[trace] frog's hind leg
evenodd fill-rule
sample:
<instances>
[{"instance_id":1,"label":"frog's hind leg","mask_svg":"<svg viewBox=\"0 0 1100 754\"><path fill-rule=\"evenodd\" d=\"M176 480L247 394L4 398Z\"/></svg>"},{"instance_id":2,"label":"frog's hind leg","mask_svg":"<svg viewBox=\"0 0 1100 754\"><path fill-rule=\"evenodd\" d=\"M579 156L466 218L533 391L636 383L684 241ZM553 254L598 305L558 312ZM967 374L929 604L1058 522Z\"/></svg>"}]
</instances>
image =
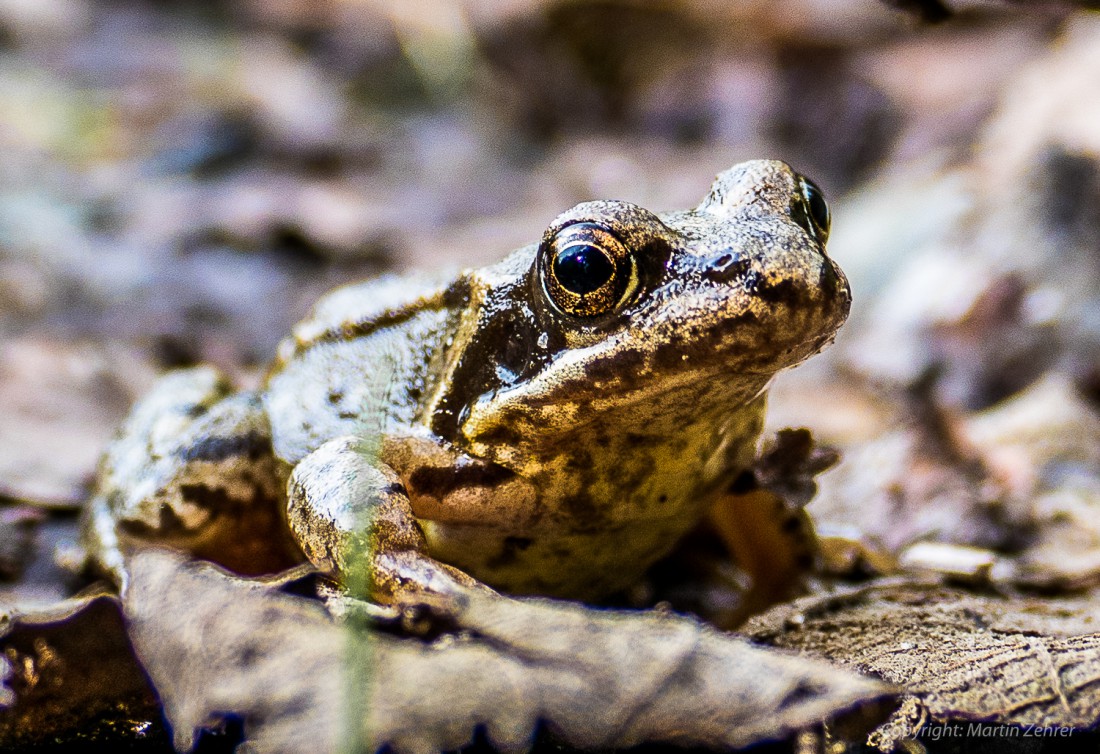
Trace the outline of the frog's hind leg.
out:
<instances>
[{"instance_id":1,"label":"frog's hind leg","mask_svg":"<svg viewBox=\"0 0 1100 754\"><path fill-rule=\"evenodd\" d=\"M290 536L285 523L285 484L290 470L273 455L269 424L258 397L252 392L233 393L232 385L212 367L199 367L166 374L134 408L101 463L94 494L85 515L85 544L92 561L119 581L125 582L125 554L133 548L148 544L172 547L218 563L238 573L253 575L278 571L302 561L302 554Z\"/></svg>"},{"instance_id":2,"label":"frog's hind leg","mask_svg":"<svg viewBox=\"0 0 1100 754\"><path fill-rule=\"evenodd\" d=\"M377 454L364 439L350 436L329 441L303 459L295 468L288 486L288 522L308 558L322 570L333 574L355 595L386 603L411 603L435 596L452 597L471 587L485 587L465 573L427 556L425 538L413 515L408 495L398 475L377 458Z\"/></svg>"},{"instance_id":3,"label":"frog's hind leg","mask_svg":"<svg viewBox=\"0 0 1100 754\"><path fill-rule=\"evenodd\" d=\"M817 550L817 542L810 519L803 509L791 507L777 492L752 484L740 489L738 485L719 496L710 511L709 520L712 529L723 542L736 566L749 577L750 586L743 595L737 609L715 619L723 628L734 629L746 619L773 605L805 594L805 577L812 569Z\"/></svg>"}]
</instances>

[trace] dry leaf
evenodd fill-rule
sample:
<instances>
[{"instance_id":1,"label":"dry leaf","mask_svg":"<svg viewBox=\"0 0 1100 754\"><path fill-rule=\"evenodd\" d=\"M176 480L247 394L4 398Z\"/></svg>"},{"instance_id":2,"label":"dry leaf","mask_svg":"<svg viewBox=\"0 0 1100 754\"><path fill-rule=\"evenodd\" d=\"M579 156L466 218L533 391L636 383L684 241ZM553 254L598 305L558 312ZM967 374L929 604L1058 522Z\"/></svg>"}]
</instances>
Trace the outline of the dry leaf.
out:
<instances>
[{"instance_id":1,"label":"dry leaf","mask_svg":"<svg viewBox=\"0 0 1100 754\"><path fill-rule=\"evenodd\" d=\"M151 370L125 349L88 343L70 343L31 338L10 339L0 344L0 393L5 397L0 424L0 495L41 506L64 508L78 507L85 492L84 486L93 473L98 456L137 389L144 389Z\"/></svg>"},{"instance_id":2,"label":"dry leaf","mask_svg":"<svg viewBox=\"0 0 1100 754\"><path fill-rule=\"evenodd\" d=\"M728 748L782 737L869 702L889 703L890 687L823 664L761 649L675 614L656 612L632 613L590 609L576 604L534 599L518 600L472 592L451 614L460 629L430 642L335 623L317 602L277 593L269 586L232 577L208 565L186 564L168 553L148 551L137 554L131 564L131 583L124 600L135 646L160 694L179 749L190 748L198 730L230 712L243 718L250 751L336 750L342 742L372 751L387 743L397 752L424 752L456 748L470 741L476 727L483 726L489 742L504 752L526 748L540 720L570 745L588 748L622 747L649 741Z\"/></svg>"},{"instance_id":3,"label":"dry leaf","mask_svg":"<svg viewBox=\"0 0 1100 754\"><path fill-rule=\"evenodd\" d=\"M46 518L45 513L38 509L22 505L0 505L0 580L8 581L17 579L33 556L34 542L36 531Z\"/></svg>"},{"instance_id":4,"label":"dry leaf","mask_svg":"<svg viewBox=\"0 0 1100 754\"><path fill-rule=\"evenodd\" d=\"M959 432L961 417L937 403L930 380L909 392L905 406L899 410L902 427L891 427L873 439L845 450L839 468L819 478L820 493L808 507L822 537L846 536L894 556L915 542L930 541L1002 549L1016 545L1020 535L1019 515L1004 508L1002 490L983 463L983 459Z\"/></svg>"},{"instance_id":5,"label":"dry leaf","mask_svg":"<svg viewBox=\"0 0 1100 754\"><path fill-rule=\"evenodd\" d=\"M1065 374L1051 374L1015 398L969 419L964 430L1016 501L1012 507L1025 510L1032 533L1025 549L1016 557L1013 579L1018 583L1046 589L1085 588L1100 583L1100 416L1084 401Z\"/></svg>"},{"instance_id":6,"label":"dry leaf","mask_svg":"<svg viewBox=\"0 0 1100 754\"><path fill-rule=\"evenodd\" d=\"M912 697L871 739L883 749L892 749L900 739L918 735L926 722L984 721L1036 728L1090 728L1100 723L1100 603L1087 599L1063 600L1014 599L974 595L933 584L885 582L837 595L809 597L775 609L748 622L744 632L758 640L842 663L904 687Z\"/></svg>"},{"instance_id":7,"label":"dry leaf","mask_svg":"<svg viewBox=\"0 0 1100 754\"><path fill-rule=\"evenodd\" d=\"M903 567L914 568L925 562L931 544L951 545L952 558L931 567L943 573L962 574L952 561L970 551L988 564L976 579L1049 590L1082 589L1100 584L1100 417L1064 373L1051 373L1022 393L987 410L963 416L938 406L929 395L923 412L911 412L910 426L888 432L847 452L838 472L821 477L821 493L808 508L828 546L845 541L866 544L869 551L900 558Z\"/></svg>"}]
</instances>

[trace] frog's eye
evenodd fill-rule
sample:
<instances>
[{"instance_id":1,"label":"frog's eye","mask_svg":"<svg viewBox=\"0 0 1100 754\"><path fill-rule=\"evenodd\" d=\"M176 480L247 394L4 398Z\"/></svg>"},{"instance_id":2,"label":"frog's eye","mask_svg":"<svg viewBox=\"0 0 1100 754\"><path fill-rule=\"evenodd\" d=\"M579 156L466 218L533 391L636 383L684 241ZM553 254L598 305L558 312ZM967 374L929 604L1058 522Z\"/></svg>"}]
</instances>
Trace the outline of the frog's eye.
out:
<instances>
[{"instance_id":1,"label":"frog's eye","mask_svg":"<svg viewBox=\"0 0 1100 754\"><path fill-rule=\"evenodd\" d=\"M792 209L792 215L797 222L823 245L827 242L831 224L831 214L823 193L819 187L811 180L800 175L798 179L800 195Z\"/></svg>"},{"instance_id":2,"label":"frog's eye","mask_svg":"<svg viewBox=\"0 0 1100 754\"><path fill-rule=\"evenodd\" d=\"M564 313L578 317L594 317L609 312L626 298L636 284L636 275L633 257L629 250L617 237L604 227L593 223L577 223L563 228L552 237L547 245L541 271L544 289L553 304Z\"/></svg>"}]
</instances>

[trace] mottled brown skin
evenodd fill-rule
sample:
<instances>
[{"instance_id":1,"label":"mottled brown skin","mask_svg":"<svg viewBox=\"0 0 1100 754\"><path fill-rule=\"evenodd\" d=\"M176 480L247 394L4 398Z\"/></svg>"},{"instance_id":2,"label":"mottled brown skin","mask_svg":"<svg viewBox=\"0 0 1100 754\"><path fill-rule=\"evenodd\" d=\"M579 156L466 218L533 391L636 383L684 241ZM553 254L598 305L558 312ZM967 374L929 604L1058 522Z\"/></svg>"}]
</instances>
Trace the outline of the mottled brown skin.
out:
<instances>
[{"instance_id":1,"label":"mottled brown skin","mask_svg":"<svg viewBox=\"0 0 1100 754\"><path fill-rule=\"evenodd\" d=\"M851 296L842 273L824 253L825 230L813 224L802 178L781 162L754 160L722 173L697 209L658 216L627 202L585 202L554 220L542 240L489 267L463 273L453 280L385 279L339 289L323 299L283 346L261 393L273 454L290 471L290 527L311 561L347 573L346 544L371 531L375 590L388 597L421 582L469 575L503 591L591 598L628 586L706 514L718 495L751 460L762 423L767 384L777 371L795 365L828 344L847 315ZM558 246L577 234L616 238L616 276L601 293L563 297L553 260ZM124 522L131 512L102 503L105 520ZM422 539L389 524L400 509ZM119 496L106 485L101 500Z\"/></svg>"}]
</instances>

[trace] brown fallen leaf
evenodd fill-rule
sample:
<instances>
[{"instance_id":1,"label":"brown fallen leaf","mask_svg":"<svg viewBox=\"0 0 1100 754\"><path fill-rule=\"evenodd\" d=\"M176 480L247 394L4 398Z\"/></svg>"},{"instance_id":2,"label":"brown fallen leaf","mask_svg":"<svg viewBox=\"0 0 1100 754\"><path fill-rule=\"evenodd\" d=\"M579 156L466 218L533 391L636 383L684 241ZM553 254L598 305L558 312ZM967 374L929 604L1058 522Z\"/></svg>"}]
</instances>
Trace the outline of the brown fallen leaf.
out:
<instances>
[{"instance_id":1,"label":"brown fallen leaf","mask_svg":"<svg viewBox=\"0 0 1100 754\"><path fill-rule=\"evenodd\" d=\"M1012 579L1018 584L1045 589L1082 589L1100 584L1100 416L1093 407L1084 401L1066 374L1052 373L1015 398L974 416L966 422L963 429L1014 500L1012 508L1024 511L1032 533L1024 550L1014 559Z\"/></svg>"},{"instance_id":2,"label":"brown fallen leaf","mask_svg":"<svg viewBox=\"0 0 1100 754\"><path fill-rule=\"evenodd\" d=\"M259 582L241 580L205 564L189 563L162 551L142 551L134 556L124 602L134 644L160 695L179 750L189 749L198 731L229 712L242 717L250 751L358 750L373 751L386 744L397 752L427 752L460 747L482 726L490 743L502 751L524 750L540 720L568 744L585 748L624 747L647 741L729 748L782 737L868 703L890 704L889 686L824 664L754 647L742 638L721 634L693 620L666 612L615 612L541 599L513 599L472 591L449 611L458 629L431 641L393 636L355 623L337 624L318 602L279 593Z\"/></svg>"},{"instance_id":3,"label":"brown fallen leaf","mask_svg":"<svg viewBox=\"0 0 1100 754\"><path fill-rule=\"evenodd\" d=\"M905 405L898 409L898 423L872 439L845 450L843 461L836 470L819 478L820 493L808 507L820 535L831 538L844 537L866 544L869 550L885 553L887 561L915 543L930 541L997 549L1016 548L1022 528L1020 511L1006 508L1000 481L990 474L980 454L960 431L963 416L938 403L931 376L907 392Z\"/></svg>"},{"instance_id":4,"label":"brown fallen leaf","mask_svg":"<svg viewBox=\"0 0 1100 754\"><path fill-rule=\"evenodd\" d=\"M747 622L745 632L758 641L835 661L904 687L910 695L896 713L870 737L870 742L889 752L903 739L917 736L929 722L981 721L1039 728L1089 729L1100 723L1100 604L1094 599L1026 599L976 595L931 583L900 582L889 580L840 594L810 597L774 609Z\"/></svg>"},{"instance_id":5,"label":"brown fallen leaf","mask_svg":"<svg viewBox=\"0 0 1100 754\"><path fill-rule=\"evenodd\" d=\"M131 740L147 737L160 728L161 717L156 696L135 659L123 623L119 600L103 594L61 602L50 609L6 615L0 642L0 661L5 667L4 688L0 698L0 748L44 746L66 741Z\"/></svg>"},{"instance_id":6,"label":"brown fallen leaf","mask_svg":"<svg viewBox=\"0 0 1100 754\"><path fill-rule=\"evenodd\" d=\"M981 412L962 414L943 407L928 393L908 411L908 426L890 430L848 451L838 471L820 478L821 493L808 508L822 537L828 571L837 572L858 571L869 555L882 555L886 568L863 568L874 573L893 572L892 559L900 559L902 567L912 571L927 562L937 572L963 575L950 561L970 550L990 564L969 579L1043 590L1087 589L1100 584L1100 416L1064 372L1052 372L1015 396ZM932 565L927 557L933 544L953 547L952 558ZM863 551L844 551L843 544L863 546Z\"/></svg>"},{"instance_id":7,"label":"brown fallen leaf","mask_svg":"<svg viewBox=\"0 0 1100 754\"><path fill-rule=\"evenodd\" d=\"M0 425L0 496L43 507L78 508L101 451L134 395L148 384L152 368L125 348L84 342L69 343L41 338L26 337L9 339L0 344L0 392L4 397Z\"/></svg>"},{"instance_id":8,"label":"brown fallen leaf","mask_svg":"<svg viewBox=\"0 0 1100 754\"><path fill-rule=\"evenodd\" d=\"M0 580L10 581L18 578L32 557L36 530L46 518L45 513L39 509L23 505L0 505Z\"/></svg>"},{"instance_id":9,"label":"brown fallen leaf","mask_svg":"<svg viewBox=\"0 0 1100 754\"><path fill-rule=\"evenodd\" d=\"M952 10L940 0L881 0L887 5L912 14L917 17L923 22L928 24L939 23L951 18Z\"/></svg>"}]
</instances>

